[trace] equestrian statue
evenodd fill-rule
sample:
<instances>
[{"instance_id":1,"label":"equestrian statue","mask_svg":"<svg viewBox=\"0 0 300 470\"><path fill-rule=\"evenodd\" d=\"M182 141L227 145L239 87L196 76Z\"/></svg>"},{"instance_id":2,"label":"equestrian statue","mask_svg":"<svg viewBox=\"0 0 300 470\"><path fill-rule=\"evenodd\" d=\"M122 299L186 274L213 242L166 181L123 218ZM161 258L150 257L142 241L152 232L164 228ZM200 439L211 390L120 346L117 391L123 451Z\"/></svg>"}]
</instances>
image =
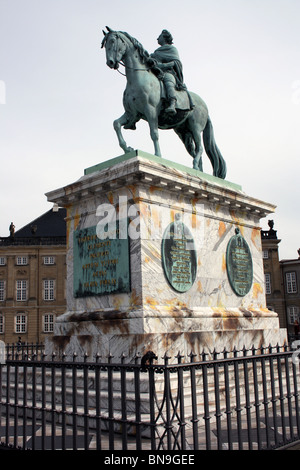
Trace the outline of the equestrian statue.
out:
<instances>
[{"instance_id":1,"label":"equestrian statue","mask_svg":"<svg viewBox=\"0 0 300 470\"><path fill-rule=\"evenodd\" d=\"M136 122L142 119L148 122L151 136L154 146L155 155L161 156L159 141L158 129L173 129L183 142L188 152L193 158L193 168L202 171L202 151L201 132L203 137L204 148L212 164L214 176L225 179L226 175L226 164L215 142L212 124L209 116L207 107L203 100L196 94L188 91L183 78L183 70L177 49L173 44L173 37L167 30L163 30L157 40L160 47L150 55L140 43L126 32L115 31L106 26L107 32L103 31L104 35L101 47L105 47L107 64L110 68L117 70L120 64L124 66L127 80L127 85L123 96L124 114L113 122L120 146L126 154L134 149L127 146L120 128L136 130Z\"/></svg>"}]
</instances>

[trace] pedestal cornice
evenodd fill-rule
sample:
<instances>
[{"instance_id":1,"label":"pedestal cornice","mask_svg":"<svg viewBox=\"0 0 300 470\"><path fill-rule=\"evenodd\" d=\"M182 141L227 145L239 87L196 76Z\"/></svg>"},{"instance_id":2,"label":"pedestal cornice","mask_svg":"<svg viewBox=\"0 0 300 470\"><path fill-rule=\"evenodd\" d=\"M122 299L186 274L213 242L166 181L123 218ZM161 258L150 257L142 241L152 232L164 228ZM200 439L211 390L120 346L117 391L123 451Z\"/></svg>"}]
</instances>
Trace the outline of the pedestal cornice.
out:
<instances>
[{"instance_id":1,"label":"pedestal cornice","mask_svg":"<svg viewBox=\"0 0 300 470\"><path fill-rule=\"evenodd\" d=\"M253 214L259 219L274 211L277 206L246 195L242 190L241 186L164 159L137 150L96 165L85 170L85 175L75 182L46 194L48 201L56 203L60 206L65 207L83 198L93 197L98 194L119 189L119 188L140 182L147 186L163 188L171 192L179 192L183 195L202 202L212 202L230 209L243 211Z\"/></svg>"}]
</instances>

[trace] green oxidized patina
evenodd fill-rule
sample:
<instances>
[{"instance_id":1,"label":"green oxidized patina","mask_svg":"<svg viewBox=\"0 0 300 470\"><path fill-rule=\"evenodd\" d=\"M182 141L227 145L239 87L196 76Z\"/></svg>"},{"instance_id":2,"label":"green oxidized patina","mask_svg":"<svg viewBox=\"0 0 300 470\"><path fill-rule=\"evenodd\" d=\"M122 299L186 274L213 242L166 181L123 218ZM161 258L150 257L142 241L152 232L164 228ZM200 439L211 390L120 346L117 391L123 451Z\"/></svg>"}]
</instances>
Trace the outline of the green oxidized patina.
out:
<instances>
[{"instance_id":1,"label":"green oxidized patina","mask_svg":"<svg viewBox=\"0 0 300 470\"><path fill-rule=\"evenodd\" d=\"M110 238L102 239L98 238L95 226L75 231L73 237L73 255L74 297L82 297L118 293L130 292L130 274L129 251L129 242L128 237L121 239L118 238L118 230L116 230L115 238Z\"/></svg>"},{"instance_id":2,"label":"green oxidized patina","mask_svg":"<svg viewBox=\"0 0 300 470\"><path fill-rule=\"evenodd\" d=\"M194 241L191 233L187 226L179 220L174 221L166 229L163 236L161 248L162 259L162 263L165 275L172 288L178 292L186 292L191 288L196 278L197 266L197 258Z\"/></svg>"},{"instance_id":3,"label":"green oxidized patina","mask_svg":"<svg viewBox=\"0 0 300 470\"><path fill-rule=\"evenodd\" d=\"M223 179L226 175L226 164L215 142L213 129L206 104L197 94L189 92L183 82L182 66L177 50L173 45L173 39L168 31L163 30L158 39L160 47L151 55L144 49L140 42L125 32L114 31L107 27L108 33L104 32L104 38L101 45L106 49L107 64L110 68L118 70L120 64L124 65L126 74L127 84L123 98L125 113L118 119L113 122L120 146L126 154L133 150L126 142L121 131L122 127L126 129L136 129L136 123L141 119L148 122L156 156L161 156L159 141L158 129L173 129L183 142L188 152L193 157L193 168L202 171L202 155L203 151L201 137L202 132L205 150L213 166L213 175Z\"/></svg>"},{"instance_id":4,"label":"green oxidized patina","mask_svg":"<svg viewBox=\"0 0 300 470\"><path fill-rule=\"evenodd\" d=\"M252 258L249 246L244 238L241 234L238 227L235 230L235 234L229 241L226 254L226 264L228 279L233 290L239 297L245 296L250 291L253 280L253 267Z\"/></svg>"}]
</instances>

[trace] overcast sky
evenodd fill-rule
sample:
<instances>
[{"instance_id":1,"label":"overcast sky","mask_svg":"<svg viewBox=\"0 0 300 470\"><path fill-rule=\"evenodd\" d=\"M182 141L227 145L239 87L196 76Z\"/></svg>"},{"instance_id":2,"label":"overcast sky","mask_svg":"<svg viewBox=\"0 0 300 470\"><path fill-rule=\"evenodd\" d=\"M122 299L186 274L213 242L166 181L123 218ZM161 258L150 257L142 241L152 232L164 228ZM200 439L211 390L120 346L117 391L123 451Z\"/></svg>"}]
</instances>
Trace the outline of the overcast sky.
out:
<instances>
[{"instance_id":1,"label":"overcast sky","mask_svg":"<svg viewBox=\"0 0 300 470\"><path fill-rule=\"evenodd\" d=\"M116 30L126 31L139 40L150 53L158 47L156 40L162 29L168 29L172 34L182 60L186 85L206 102L214 128L216 141L228 166L227 180L241 185L248 195L276 205L276 212L261 221L262 229L268 229L268 220L273 218L280 240L280 258L298 258L297 251L300 246L299 232L300 82L299 46L300 42L300 0L153 0L146 2L138 0L0 0L0 147L1 169L0 204L0 236L7 236L10 221L19 229L52 207L45 197L45 193L78 180L83 174L85 168L122 154L111 123L123 113L122 96L126 83L126 78L106 66L105 53L100 47L103 35L101 30L107 25ZM164 158L190 166L193 162L178 138L172 131L160 131L161 150ZM146 123L139 122L136 131L124 131L128 145L150 153L154 152ZM212 170L209 159L203 154L204 171L211 174Z\"/></svg>"}]
</instances>

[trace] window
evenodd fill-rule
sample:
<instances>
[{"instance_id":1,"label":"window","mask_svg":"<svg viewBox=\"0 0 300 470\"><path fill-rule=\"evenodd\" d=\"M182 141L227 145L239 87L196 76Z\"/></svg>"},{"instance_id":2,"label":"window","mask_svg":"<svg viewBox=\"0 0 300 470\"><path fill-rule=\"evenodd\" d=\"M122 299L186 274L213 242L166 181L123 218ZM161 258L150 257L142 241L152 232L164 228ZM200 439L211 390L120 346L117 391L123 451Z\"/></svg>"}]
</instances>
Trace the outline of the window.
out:
<instances>
[{"instance_id":1,"label":"window","mask_svg":"<svg viewBox=\"0 0 300 470\"><path fill-rule=\"evenodd\" d=\"M26 301L27 299L27 281L25 280L20 280L16 281L16 300L19 301Z\"/></svg>"},{"instance_id":2,"label":"window","mask_svg":"<svg viewBox=\"0 0 300 470\"><path fill-rule=\"evenodd\" d=\"M5 266L6 264L6 258L1 256L0 257L0 266Z\"/></svg>"},{"instance_id":3,"label":"window","mask_svg":"<svg viewBox=\"0 0 300 470\"><path fill-rule=\"evenodd\" d=\"M28 263L28 257L26 256L18 256L16 260L16 264L19 265L27 265Z\"/></svg>"},{"instance_id":4,"label":"window","mask_svg":"<svg viewBox=\"0 0 300 470\"><path fill-rule=\"evenodd\" d=\"M295 306L290 306L287 308L288 318L288 322L293 325L296 320L299 321L299 307Z\"/></svg>"},{"instance_id":5,"label":"window","mask_svg":"<svg viewBox=\"0 0 300 470\"><path fill-rule=\"evenodd\" d=\"M263 259L268 259L269 257L269 251L267 250L263 250L262 256L263 254Z\"/></svg>"},{"instance_id":6,"label":"window","mask_svg":"<svg viewBox=\"0 0 300 470\"><path fill-rule=\"evenodd\" d=\"M45 314L43 318L43 328L45 333L52 333L54 330L54 321L55 317L54 314Z\"/></svg>"},{"instance_id":7,"label":"window","mask_svg":"<svg viewBox=\"0 0 300 470\"><path fill-rule=\"evenodd\" d=\"M26 333L27 329L27 318L26 314L20 313L15 316L15 333Z\"/></svg>"},{"instance_id":8,"label":"window","mask_svg":"<svg viewBox=\"0 0 300 470\"><path fill-rule=\"evenodd\" d=\"M53 256L45 256L44 259L44 264L47 265L54 265L55 263L55 257Z\"/></svg>"},{"instance_id":9,"label":"window","mask_svg":"<svg viewBox=\"0 0 300 470\"><path fill-rule=\"evenodd\" d=\"M0 301L4 301L5 299L5 282L4 280L0 280Z\"/></svg>"},{"instance_id":10,"label":"window","mask_svg":"<svg viewBox=\"0 0 300 470\"><path fill-rule=\"evenodd\" d=\"M291 273L286 273L286 283L287 293L296 293L297 291L296 277L296 273L294 272L289 272Z\"/></svg>"},{"instance_id":11,"label":"window","mask_svg":"<svg viewBox=\"0 0 300 470\"><path fill-rule=\"evenodd\" d=\"M0 312L0 334L3 334L4 332L4 317Z\"/></svg>"},{"instance_id":12,"label":"window","mask_svg":"<svg viewBox=\"0 0 300 470\"><path fill-rule=\"evenodd\" d=\"M54 293L55 281L53 280L44 280L44 300L54 300Z\"/></svg>"},{"instance_id":13,"label":"window","mask_svg":"<svg viewBox=\"0 0 300 470\"><path fill-rule=\"evenodd\" d=\"M267 273L265 275L265 284L266 294L271 294L271 275Z\"/></svg>"}]
</instances>

